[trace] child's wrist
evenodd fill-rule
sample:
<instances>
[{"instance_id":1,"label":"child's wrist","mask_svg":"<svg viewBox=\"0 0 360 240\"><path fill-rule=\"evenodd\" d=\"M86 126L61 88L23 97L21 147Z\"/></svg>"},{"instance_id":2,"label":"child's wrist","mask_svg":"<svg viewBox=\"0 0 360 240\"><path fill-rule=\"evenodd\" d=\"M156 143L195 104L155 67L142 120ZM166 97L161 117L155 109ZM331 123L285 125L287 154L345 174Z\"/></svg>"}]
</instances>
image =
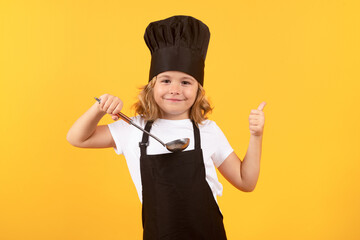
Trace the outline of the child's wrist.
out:
<instances>
[{"instance_id":1,"label":"child's wrist","mask_svg":"<svg viewBox=\"0 0 360 240\"><path fill-rule=\"evenodd\" d=\"M106 115L106 111L105 113L102 109L101 111L100 104L97 102L95 102L92 107L96 112L98 116L99 114L101 117L105 115Z\"/></svg>"},{"instance_id":2,"label":"child's wrist","mask_svg":"<svg viewBox=\"0 0 360 240\"><path fill-rule=\"evenodd\" d=\"M255 139L260 139L261 140L263 136L262 132L261 134L256 134L258 135L252 134L250 134L250 137L253 137Z\"/></svg>"}]
</instances>

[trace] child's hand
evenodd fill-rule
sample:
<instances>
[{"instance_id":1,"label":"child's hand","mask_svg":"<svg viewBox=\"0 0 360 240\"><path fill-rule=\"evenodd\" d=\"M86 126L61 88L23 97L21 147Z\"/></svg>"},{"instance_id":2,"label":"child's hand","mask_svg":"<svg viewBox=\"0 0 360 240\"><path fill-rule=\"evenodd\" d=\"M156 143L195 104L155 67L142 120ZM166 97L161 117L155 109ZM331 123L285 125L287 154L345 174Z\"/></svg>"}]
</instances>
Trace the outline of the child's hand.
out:
<instances>
[{"instance_id":1,"label":"child's hand","mask_svg":"<svg viewBox=\"0 0 360 240\"><path fill-rule=\"evenodd\" d=\"M256 110L251 110L251 112L249 118L249 127L251 135L257 136L261 136L263 134L264 122L264 112L262 111L266 104L266 102L262 102Z\"/></svg>"},{"instance_id":2,"label":"child's hand","mask_svg":"<svg viewBox=\"0 0 360 240\"><path fill-rule=\"evenodd\" d=\"M115 96L109 95L110 94L105 94L99 97L100 101L101 99L99 106L99 110L105 113L107 113L111 115L113 120L118 120L119 118L116 114L120 112L123 106L123 104L122 100Z\"/></svg>"}]
</instances>

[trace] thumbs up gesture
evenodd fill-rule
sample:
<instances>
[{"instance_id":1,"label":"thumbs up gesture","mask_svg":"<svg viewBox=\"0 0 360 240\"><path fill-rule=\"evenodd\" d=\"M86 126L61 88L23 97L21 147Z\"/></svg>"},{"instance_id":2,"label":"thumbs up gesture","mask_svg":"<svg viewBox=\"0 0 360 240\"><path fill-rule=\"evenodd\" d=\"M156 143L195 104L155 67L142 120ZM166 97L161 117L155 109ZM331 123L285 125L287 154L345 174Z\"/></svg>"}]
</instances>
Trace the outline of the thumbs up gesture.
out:
<instances>
[{"instance_id":1,"label":"thumbs up gesture","mask_svg":"<svg viewBox=\"0 0 360 240\"><path fill-rule=\"evenodd\" d=\"M255 111L255 109L251 110L249 117L249 124L250 134L256 136L262 136L264 127L264 114L263 110L266 104L266 102L262 102L258 107Z\"/></svg>"}]
</instances>

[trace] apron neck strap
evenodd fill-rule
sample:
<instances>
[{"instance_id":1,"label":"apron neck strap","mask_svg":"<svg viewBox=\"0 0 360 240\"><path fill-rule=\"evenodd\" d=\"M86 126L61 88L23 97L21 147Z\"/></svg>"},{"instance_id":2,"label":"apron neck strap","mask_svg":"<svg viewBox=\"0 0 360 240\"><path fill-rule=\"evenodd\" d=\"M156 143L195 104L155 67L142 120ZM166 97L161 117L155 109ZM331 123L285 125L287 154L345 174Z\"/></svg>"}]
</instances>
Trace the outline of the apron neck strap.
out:
<instances>
[{"instance_id":1,"label":"apron neck strap","mask_svg":"<svg viewBox=\"0 0 360 240\"><path fill-rule=\"evenodd\" d=\"M200 132L198 127L196 123L192 120L193 127L194 133L195 145L195 149L200 149L201 147L200 136ZM141 152L141 156L142 154L143 156L147 154L146 151L148 144L149 146L148 138L149 140L149 135L145 133L143 133L142 140L139 144ZM145 126L145 130L149 132L150 132L151 126L152 128L153 121L148 121Z\"/></svg>"},{"instance_id":2,"label":"apron neck strap","mask_svg":"<svg viewBox=\"0 0 360 240\"><path fill-rule=\"evenodd\" d=\"M197 124L192 120L193 127L194 131L195 147L195 149L199 149L201 148L200 133L199 129Z\"/></svg>"}]
</instances>

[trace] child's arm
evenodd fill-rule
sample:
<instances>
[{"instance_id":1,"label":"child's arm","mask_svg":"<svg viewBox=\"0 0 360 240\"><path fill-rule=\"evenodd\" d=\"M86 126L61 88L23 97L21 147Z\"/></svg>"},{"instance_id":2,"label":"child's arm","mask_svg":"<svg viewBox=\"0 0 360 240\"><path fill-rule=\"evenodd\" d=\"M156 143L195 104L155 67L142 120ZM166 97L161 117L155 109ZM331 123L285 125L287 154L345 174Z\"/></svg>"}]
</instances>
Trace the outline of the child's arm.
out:
<instances>
[{"instance_id":1,"label":"child's arm","mask_svg":"<svg viewBox=\"0 0 360 240\"><path fill-rule=\"evenodd\" d=\"M84 148L100 148L115 147L115 143L113 139L109 129L107 125L103 125L97 126L102 117L107 113L111 115L114 120L116 120L119 118L115 115L121 111L123 105L122 101L118 98L109 94L105 94L100 97L102 103L94 102L90 109L85 112L73 125L70 129L67 135L67 141L74 146Z\"/></svg>"},{"instance_id":2,"label":"child's arm","mask_svg":"<svg viewBox=\"0 0 360 240\"><path fill-rule=\"evenodd\" d=\"M264 123L264 116L263 109L266 103L264 102L259 105L258 110L251 110L249 118L249 127L251 135L250 136L249 145L245 157L242 162L234 152L230 154L218 168L219 172L233 185L240 190L246 192L250 192L254 190L259 176L260 168L260 164L262 144L262 139Z\"/></svg>"}]
</instances>

